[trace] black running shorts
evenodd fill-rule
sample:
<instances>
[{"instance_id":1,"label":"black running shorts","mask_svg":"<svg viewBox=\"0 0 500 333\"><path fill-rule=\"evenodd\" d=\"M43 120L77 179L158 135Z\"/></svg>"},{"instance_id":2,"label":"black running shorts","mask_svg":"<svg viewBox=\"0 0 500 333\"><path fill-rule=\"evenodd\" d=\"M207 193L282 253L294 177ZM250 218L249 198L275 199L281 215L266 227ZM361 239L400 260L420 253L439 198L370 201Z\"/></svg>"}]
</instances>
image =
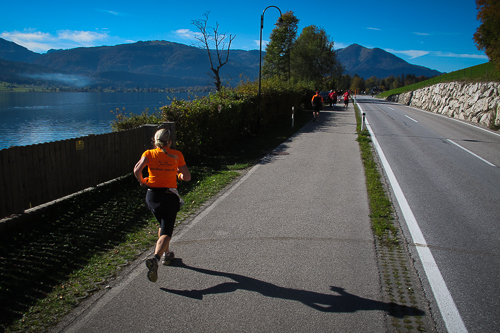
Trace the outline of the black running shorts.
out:
<instances>
[{"instance_id":1,"label":"black running shorts","mask_svg":"<svg viewBox=\"0 0 500 333\"><path fill-rule=\"evenodd\" d=\"M151 188L147 190L146 199L147 205L157 220L160 225L160 235L165 235L172 237L174 227L177 213L180 209L179 197L165 188Z\"/></svg>"}]
</instances>

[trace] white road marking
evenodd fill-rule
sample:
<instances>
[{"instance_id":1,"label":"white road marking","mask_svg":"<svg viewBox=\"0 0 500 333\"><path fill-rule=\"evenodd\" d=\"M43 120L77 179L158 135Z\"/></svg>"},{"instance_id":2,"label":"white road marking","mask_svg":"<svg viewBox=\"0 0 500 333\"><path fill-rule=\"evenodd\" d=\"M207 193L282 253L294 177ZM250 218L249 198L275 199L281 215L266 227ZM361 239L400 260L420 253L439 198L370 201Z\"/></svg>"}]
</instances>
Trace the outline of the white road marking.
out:
<instances>
[{"instance_id":1,"label":"white road marking","mask_svg":"<svg viewBox=\"0 0 500 333\"><path fill-rule=\"evenodd\" d=\"M462 149L472 155L484 162L491 166L495 167L496 165L479 156L471 151L460 145L456 143L449 139L446 140L458 147Z\"/></svg>"},{"instance_id":2,"label":"white road marking","mask_svg":"<svg viewBox=\"0 0 500 333\"><path fill-rule=\"evenodd\" d=\"M367 120L365 119L366 125L370 133L372 141L376 149L395 195L407 225L421 261L438 306L448 331L456 333L464 332L468 332L452 297L421 231L414 215L396 178L384 154L382 149ZM361 104L357 104L363 114Z\"/></svg>"},{"instance_id":3,"label":"white road marking","mask_svg":"<svg viewBox=\"0 0 500 333\"><path fill-rule=\"evenodd\" d=\"M470 126L488 133L493 135L500 136L500 133L494 132L492 130L484 128L472 123L467 122L463 120L451 117L445 115L430 111L428 111L414 107L407 106L407 107L420 112L425 112L425 113L446 118L460 123L464 125Z\"/></svg>"},{"instance_id":4,"label":"white road marking","mask_svg":"<svg viewBox=\"0 0 500 333\"><path fill-rule=\"evenodd\" d=\"M418 121L412 118L407 115L404 116L417 123L418 123Z\"/></svg>"}]
</instances>

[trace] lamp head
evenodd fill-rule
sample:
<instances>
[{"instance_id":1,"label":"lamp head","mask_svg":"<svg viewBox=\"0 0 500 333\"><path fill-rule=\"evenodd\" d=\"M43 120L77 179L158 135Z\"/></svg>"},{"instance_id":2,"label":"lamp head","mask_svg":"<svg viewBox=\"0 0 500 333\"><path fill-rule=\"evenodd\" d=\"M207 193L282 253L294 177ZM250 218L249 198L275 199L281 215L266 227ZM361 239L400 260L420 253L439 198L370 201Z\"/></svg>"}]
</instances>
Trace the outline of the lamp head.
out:
<instances>
[{"instance_id":1,"label":"lamp head","mask_svg":"<svg viewBox=\"0 0 500 333\"><path fill-rule=\"evenodd\" d=\"M284 21L281 16L280 16L275 24L278 28L282 27L286 25Z\"/></svg>"}]
</instances>

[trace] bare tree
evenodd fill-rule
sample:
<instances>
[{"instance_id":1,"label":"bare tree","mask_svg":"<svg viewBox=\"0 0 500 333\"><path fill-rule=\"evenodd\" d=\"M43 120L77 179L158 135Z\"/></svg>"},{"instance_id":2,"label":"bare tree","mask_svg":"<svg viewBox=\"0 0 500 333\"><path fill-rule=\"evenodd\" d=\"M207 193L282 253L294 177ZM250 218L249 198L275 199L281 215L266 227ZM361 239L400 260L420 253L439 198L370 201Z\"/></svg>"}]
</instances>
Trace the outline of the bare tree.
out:
<instances>
[{"instance_id":1,"label":"bare tree","mask_svg":"<svg viewBox=\"0 0 500 333\"><path fill-rule=\"evenodd\" d=\"M210 12L206 12L204 15L205 19L197 20L193 20L192 23L200 32L200 34L194 37L203 45L201 47L207 50L212 73L214 73L210 75L214 78L217 91L221 91L222 83L220 76L220 71L221 67L228 63L230 47L233 40L235 39L236 35L229 35L229 37L224 33L219 33L219 25L216 21L216 28L208 27L208 19ZM214 45L215 49L211 52L210 45ZM216 59L212 59L214 55ZM227 48L225 47L227 42Z\"/></svg>"}]
</instances>

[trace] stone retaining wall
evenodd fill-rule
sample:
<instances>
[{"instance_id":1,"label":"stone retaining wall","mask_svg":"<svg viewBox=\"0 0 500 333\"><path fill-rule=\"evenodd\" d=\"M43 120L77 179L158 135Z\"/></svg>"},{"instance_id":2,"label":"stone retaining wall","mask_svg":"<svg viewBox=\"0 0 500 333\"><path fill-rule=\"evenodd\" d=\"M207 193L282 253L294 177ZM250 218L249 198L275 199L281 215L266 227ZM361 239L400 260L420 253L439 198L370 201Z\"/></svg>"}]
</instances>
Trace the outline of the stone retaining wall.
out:
<instances>
[{"instance_id":1,"label":"stone retaining wall","mask_svg":"<svg viewBox=\"0 0 500 333\"><path fill-rule=\"evenodd\" d=\"M398 95L389 96L387 100L393 101L399 103L452 117L477 123L493 128L500 128L500 83L496 82L471 83L455 82L449 82L447 83L441 83Z\"/></svg>"}]
</instances>

